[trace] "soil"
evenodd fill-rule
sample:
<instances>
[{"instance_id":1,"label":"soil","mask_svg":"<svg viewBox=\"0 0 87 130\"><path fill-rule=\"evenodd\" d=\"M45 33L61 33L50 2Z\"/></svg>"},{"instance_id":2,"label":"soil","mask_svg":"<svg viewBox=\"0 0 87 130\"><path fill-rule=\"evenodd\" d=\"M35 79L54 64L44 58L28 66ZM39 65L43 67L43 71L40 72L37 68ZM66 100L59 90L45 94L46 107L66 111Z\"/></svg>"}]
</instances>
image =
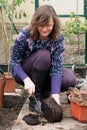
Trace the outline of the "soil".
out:
<instances>
[{"instance_id":1,"label":"soil","mask_svg":"<svg viewBox=\"0 0 87 130\"><path fill-rule=\"evenodd\" d=\"M69 100L70 100L80 105L87 106L87 92L82 91L82 93L79 89L75 88L74 88L69 96Z\"/></svg>"},{"instance_id":2,"label":"soil","mask_svg":"<svg viewBox=\"0 0 87 130\"><path fill-rule=\"evenodd\" d=\"M24 116L23 121L24 119L26 123L30 125L36 125L40 124L39 115L31 114Z\"/></svg>"},{"instance_id":3,"label":"soil","mask_svg":"<svg viewBox=\"0 0 87 130\"><path fill-rule=\"evenodd\" d=\"M49 99L45 99L42 103L42 104L41 108L42 106L42 111L44 115L45 118L50 122L60 122L62 120L63 116L63 112L61 107L55 102L53 98L47 98Z\"/></svg>"},{"instance_id":4,"label":"soil","mask_svg":"<svg viewBox=\"0 0 87 130\"><path fill-rule=\"evenodd\" d=\"M0 130L11 130L12 125L13 125L15 120L16 120L21 109L26 100L27 96L26 92L24 91L22 95L20 96L8 95L4 95L4 107L2 108L0 108Z\"/></svg>"}]
</instances>

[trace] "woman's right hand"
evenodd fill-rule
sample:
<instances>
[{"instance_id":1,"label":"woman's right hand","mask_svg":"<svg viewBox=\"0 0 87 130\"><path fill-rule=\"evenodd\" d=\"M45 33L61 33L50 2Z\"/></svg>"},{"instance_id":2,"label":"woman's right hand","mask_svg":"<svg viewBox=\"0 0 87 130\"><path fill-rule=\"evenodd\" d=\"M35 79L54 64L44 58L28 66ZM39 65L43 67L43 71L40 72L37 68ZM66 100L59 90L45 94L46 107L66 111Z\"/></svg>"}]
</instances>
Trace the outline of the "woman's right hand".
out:
<instances>
[{"instance_id":1,"label":"woman's right hand","mask_svg":"<svg viewBox=\"0 0 87 130\"><path fill-rule=\"evenodd\" d=\"M35 93L35 85L29 77L28 77L23 80L24 82L24 89L28 91L30 97L31 96Z\"/></svg>"}]
</instances>

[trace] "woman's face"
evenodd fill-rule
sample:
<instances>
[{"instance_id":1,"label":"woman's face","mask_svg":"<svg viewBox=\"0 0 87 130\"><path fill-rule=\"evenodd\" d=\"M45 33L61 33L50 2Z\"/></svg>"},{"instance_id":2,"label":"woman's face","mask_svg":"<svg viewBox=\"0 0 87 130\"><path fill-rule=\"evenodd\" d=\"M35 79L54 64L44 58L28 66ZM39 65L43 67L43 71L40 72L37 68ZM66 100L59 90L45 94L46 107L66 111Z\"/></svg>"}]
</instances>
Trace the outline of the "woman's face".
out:
<instances>
[{"instance_id":1,"label":"woman's face","mask_svg":"<svg viewBox=\"0 0 87 130\"><path fill-rule=\"evenodd\" d=\"M53 28L54 24L53 19L51 17L46 25L39 25L38 28L39 33L40 37L40 39L44 40L48 38L48 36L51 32Z\"/></svg>"}]
</instances>

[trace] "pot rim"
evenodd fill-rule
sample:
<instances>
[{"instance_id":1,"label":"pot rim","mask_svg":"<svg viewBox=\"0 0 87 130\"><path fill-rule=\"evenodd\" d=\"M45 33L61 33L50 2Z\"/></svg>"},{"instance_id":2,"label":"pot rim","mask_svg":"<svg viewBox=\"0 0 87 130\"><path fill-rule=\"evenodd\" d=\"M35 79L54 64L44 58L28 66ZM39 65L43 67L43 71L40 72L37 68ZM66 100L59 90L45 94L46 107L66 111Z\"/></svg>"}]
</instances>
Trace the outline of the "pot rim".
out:
<instances>
[{"instance_id":1,"label":"pot rim","mask_svg":"<svg viewBox=\"0 0 87 130\"><path fill-rule=\"evenodd\" d=\"M81 104L78 102L73 100L71 97L75 95L74 93L70 93L68 96L69 101L74 103L80 106L86 106L87 108L87 104Z\"/></svg>"}]
</instances>

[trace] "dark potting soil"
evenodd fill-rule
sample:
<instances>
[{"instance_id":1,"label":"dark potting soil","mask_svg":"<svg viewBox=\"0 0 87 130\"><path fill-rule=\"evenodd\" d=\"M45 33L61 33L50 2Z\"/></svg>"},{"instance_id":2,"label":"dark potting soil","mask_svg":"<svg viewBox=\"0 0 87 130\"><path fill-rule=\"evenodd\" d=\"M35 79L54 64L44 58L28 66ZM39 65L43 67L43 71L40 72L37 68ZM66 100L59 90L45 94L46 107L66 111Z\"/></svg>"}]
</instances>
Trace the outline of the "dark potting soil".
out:
<instances>
[{"instance_id":1,"label":"dark potting soil","mask_svg":"<svg viewBox=\"0 0 87 130\"><path fill-rule=\"evenodd\" d=\"M21 109L26 100L27 96L26 92L24 91L22 95L20 96L6 95L4 95L4 107L2 108L0 108L0 130L11 130L12 125L13 125L15 120L16 120Z\"/></svg>"},{"instance_id":2,"label":"dark potting soil","mask_svg":"<svg viewBox=\"0 0 87 130\"><path fill-rule=\"evenodd\" d=\"M37 125L41 123L39 119L39 115L31 114L27 115L25 115L23 119L27 124L32 125Z\"/></svg>"},{"instance_id":3,"label":"dark potting soil","mask_svg":"<svg viewBox=\"0 0 87 130\"><path fill-rule=\"evenodd\" d=\"M50 122L60 122L62 120L63 116L63 111L60 105L59 106L53 98L47 98L49 99L45 99L42 103L42 107L41 105L42 111L43 113L45 118Z\"/></svg>"},{"instance_id":4,"label":"dark potting soil","mask_svg":"<svg viewBox=\"0 0 87 130\"><path fill-rule=\"evenodd\" d=\"M48 122L52 123L55 122L60 122L62 120L63 116L63 111L61 106L57 104L55 100L52 98L48 98L42 101L42 103L41 108L43 113L41 114L37 114L31 113L27 115L24 116L23 119L27 124L32 125L36 125L40 124L44 125Z\"/></svg>"}]
</instances>

